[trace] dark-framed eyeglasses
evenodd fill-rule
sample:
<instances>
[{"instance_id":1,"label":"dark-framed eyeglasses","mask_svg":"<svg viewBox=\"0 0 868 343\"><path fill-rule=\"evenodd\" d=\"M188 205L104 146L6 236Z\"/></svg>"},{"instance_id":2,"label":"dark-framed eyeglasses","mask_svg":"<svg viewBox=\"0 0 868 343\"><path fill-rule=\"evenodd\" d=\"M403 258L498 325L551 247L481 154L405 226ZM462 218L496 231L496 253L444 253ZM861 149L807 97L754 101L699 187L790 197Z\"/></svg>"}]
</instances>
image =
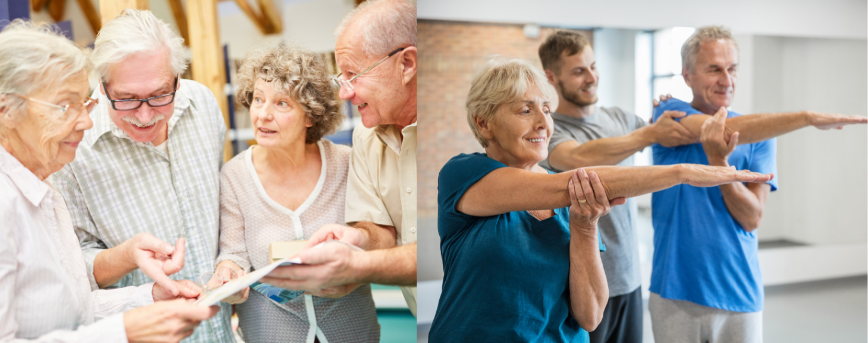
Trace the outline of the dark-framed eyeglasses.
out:
<instances>
[{"instance_id":1,"label":"dark-framed eyeglasses","mask_svg":"<svg viewBox=\"0 0 868 343\"><path fill-rule=\"evenodd\" d=\"M145 99L129 99L115 100L110 98L105 80L100 80L104 88L106 96L110 102L113 109L119 111L124 111L135 110L141 107L145 102L151 107L160 107L168 105L174 101L175 91L165 94L147 98ZM179 77L176 74L174 82L174 89L178 88Z\"/></svg>"},{"instance_id":2,"label":"dark-framed eyeglasses","mask_svg":"<svg viewBox=\"0 0 868 343\"><path fill-rule=\"evenodd\" d=\"M333 83L339 87L343 87L345 86L350 89L354 89L351 83L390 57L407 48L403 47L395 50L379 61L369 67L363 71L351 78L347 80L342 79L342 73L338 74L335 78L332 79Z\"/></svg>"}]
</instances>

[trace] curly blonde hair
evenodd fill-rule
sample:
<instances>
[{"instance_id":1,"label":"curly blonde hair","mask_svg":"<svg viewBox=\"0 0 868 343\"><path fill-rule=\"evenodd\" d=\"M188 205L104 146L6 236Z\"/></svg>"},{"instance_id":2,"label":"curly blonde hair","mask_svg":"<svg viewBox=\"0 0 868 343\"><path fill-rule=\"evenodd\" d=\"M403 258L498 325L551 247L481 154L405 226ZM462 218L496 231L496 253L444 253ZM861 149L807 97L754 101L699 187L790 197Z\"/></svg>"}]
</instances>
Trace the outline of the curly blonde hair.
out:
<instances>
[{"instance_id":1,"label":"curly blonde hair","mask_svg":"<svg viewBox=\"0 0 868 343\"><path fill-rule=\"evenodd\" d=\"M262 79L270 83L274 90L288 95L303 108L312 126L307 128L305 143L310 144L317 142L323 137L336 131L344 119L337 96L337 89L332 84L322 57L310 51L305 50L285 42L274 45L262 47L248 53L238 71L235 96L241 106L250 109L256 80Z\"/></svg>"}]
</instances>

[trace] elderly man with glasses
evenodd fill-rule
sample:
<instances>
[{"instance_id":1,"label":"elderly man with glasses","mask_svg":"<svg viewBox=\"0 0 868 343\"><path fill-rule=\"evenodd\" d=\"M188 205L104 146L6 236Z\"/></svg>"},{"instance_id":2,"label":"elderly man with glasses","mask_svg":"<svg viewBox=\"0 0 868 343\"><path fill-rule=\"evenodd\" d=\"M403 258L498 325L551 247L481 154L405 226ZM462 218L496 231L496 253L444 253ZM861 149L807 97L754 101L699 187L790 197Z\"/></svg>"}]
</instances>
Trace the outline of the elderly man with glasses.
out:
<instances>
[{"instance_id":1,"label":"elderly man with glasses","mask_svg":"<svg viewBox=\"0 0 868 343\"><path fill-rule=\"evenodd\" d=\"M90 113L95 126L84 134L76 158L53 177L53 181L68 205L74 227L82 248L86 266L100 288L107 288L143 285L153 280L167 288L173 284L168 275L175 279L201 280L201 276L214 270L214 262L217 255L219 220L219 173L223 160L225 125L215 97L207 88L196 82L178 78L186 68L182 39L149 11L126 10L123 14L104 25L97 38L91 58L101 87L95 92L100 102ZM234 342L229 320L229 304L223 304L220 313L199 326L187 342Z\"/></svg>"},{"instance_id":2,"label":"elderly man with glasses","mask_svg":"<svg viewBox=\"0 0 868 343\"><path fill-rule=\"evenodd\" d=\"M416 314L416 156L416 76L417 60L416 37L416 4L406 0L369 0L347 15L337 29L336 62L342 73L334 81L341 86L340 97L357 106L362 118L362 125L354 130L352 151L348 180L345 219L350 226L324 225L309 240L308 245L312 246L330 240L339 240L345 244L330 243L302 252L298 257L306 264L278 268L262 281L288 289L305 290L315 295L334 297L345 295L363 283L377 283L403 286L402 291L412 313ZM365 250L353 249L350 244Z\"/></svg>"}]
</instances>

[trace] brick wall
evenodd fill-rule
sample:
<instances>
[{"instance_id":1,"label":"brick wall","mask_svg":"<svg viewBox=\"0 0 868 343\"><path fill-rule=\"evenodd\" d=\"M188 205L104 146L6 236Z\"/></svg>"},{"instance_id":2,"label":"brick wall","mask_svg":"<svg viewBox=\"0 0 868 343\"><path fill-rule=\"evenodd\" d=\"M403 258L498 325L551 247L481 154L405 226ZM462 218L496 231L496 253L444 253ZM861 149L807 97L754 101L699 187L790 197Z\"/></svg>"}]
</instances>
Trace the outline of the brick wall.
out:
<instances>
[{"instance_id":1,"label":"brick wall","mask_svg":"<svg viewBox=\"0 0 868 343\"><path fill-rule=\"evenodd\" d=\"M525 38L522 25L504 24L491 24L419 20L417 32L419 55L418 84L418 143L417 147L419 188L418 208L420 221L437 216L437 178L441 167L452 157L460 153L481 152L482 148L474 138L466 121L465 101L473 75L489 56L498 55L525 59L540 67L537 49L554 28L542 28L539 39ZM588 38L593 36L593 31L582 31Z\"/></svg>"}]
</instances>

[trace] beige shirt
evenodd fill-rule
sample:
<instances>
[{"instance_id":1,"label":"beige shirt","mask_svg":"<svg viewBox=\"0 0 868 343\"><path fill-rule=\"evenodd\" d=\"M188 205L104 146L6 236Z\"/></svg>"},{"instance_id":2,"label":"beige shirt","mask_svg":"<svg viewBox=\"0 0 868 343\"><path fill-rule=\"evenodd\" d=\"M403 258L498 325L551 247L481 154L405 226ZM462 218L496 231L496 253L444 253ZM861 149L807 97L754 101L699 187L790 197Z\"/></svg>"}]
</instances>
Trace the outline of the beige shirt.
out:
<instances>
[{"instance_id":1,"label":"beige shirt","mask_svg":"<svg viewBox=\"0 0 868 343\"><path fill-rule=\"evenodd\" d=\"M360 125L355 128L353 135L353 146L348 179L346 209L345 217L347 223L367 221L386 226L395 226L397 234L397 246L415 243L417 239L417 194L416 137L417 125L414 123L400 131L393 125L385 125L370 129ZM400 287L412 313L416 316L416 286L411 287Z\"/></svg>"}]
</instances>

